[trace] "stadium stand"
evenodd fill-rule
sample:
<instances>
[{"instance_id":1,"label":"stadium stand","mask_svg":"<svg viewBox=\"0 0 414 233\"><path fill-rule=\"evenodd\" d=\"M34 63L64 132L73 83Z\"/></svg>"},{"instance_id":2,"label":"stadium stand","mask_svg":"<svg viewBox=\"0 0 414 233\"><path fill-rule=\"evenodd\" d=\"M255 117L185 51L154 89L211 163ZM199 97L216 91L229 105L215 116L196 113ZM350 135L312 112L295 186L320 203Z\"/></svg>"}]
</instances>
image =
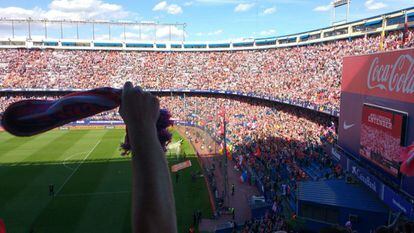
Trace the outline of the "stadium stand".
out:
<instances>
[{"instance_id":1,"label":"stadium stand","mask_svg":"<svg viewBox=\"0 0 414 233\"><path fill-rule=\"evenodd\" d=\"M237 91L243 93L249 93L294 101L299 101L320 107L339 110L340 84L343 56L366 54L380 51L380 45L381 35L375 34L362 37L303 46L275 49L223 52L140 52L132 51L124 52L105 50L98 51L76 50L0 49L0 66L5 68L0 71L0 88L80 88L84 89L102 86L112 86L119 87L127 80L135 81L146 88L163 89L183 89ZM401 43L403 31L391 32L386 36L384 50L392 50L398 48L409 47L414 43L413 30L409 29L406 33L405 43Z\"/></svg>"},{"instance_id":2,"label":"stadium stand","mask_svg":"<svg viewBox=\"0 0 414 233\"><path fill-rule=\"evenodd\" d=\"M201 44L171 44L168 51L122 51L110 49L122 47L123 43L92 43L103 50L95 50L4 48L0 49L0 113L9 103L28 98L56 98L63 94L58 90L86 89L105 86L120 87L127 79L151 90L166 90L160 98L162 107L169 109L175 119L204 129L217 139L221 139L223 135L223 120L225 115L227 123L227 137L233 159L237 162L239 170L247 171L247 182L257 186L264 196L275 208L260 219L246 222L241 228L241 232L269 232L277 230L288 230L287 221L291 218L284 215L285 207L292 212L297 212L297 190L299 181L335 180L343 177L342 168L333 161L328 150L335 143L337 118L317 112L322 109L339 110L342 57L406 48L414 46L414 29L409 28L386 31L382 37L380 31L370 32L381 26L382 21L369 21L353 26L354 31L362 30L360 36L323 41L316 43L294 44L320 39L322 34L306 33L299 36L287 36L283 38L265 38L252 42ZM275 104L260 100L248 100L236 97L226 98L226 90L251 95L256 95L303 103L316 106L315 111L298 108L287 104ZM184 89L203 91L218 90L221 98L200 97L193 93L186 95L170 92L171 96L164 96L166 91ZM166 44L126 43L126 48L155 48L167 49ZM96 120L120 120L119 114L115 110L92 117ZM323 34L324 38L344 35L348 32L343 29L328 29ZM68 42L45 41L42 46L75 46ZM399 18L388 18L389 25L405 23ZM210 48L218 49L243 48L249 49L214 51L205 51ZM254 45L265 49L252 49ZM267 48L274 45L278 48ZM278 198L283 196L283 202Z\"/></svg>"}]
</instances>

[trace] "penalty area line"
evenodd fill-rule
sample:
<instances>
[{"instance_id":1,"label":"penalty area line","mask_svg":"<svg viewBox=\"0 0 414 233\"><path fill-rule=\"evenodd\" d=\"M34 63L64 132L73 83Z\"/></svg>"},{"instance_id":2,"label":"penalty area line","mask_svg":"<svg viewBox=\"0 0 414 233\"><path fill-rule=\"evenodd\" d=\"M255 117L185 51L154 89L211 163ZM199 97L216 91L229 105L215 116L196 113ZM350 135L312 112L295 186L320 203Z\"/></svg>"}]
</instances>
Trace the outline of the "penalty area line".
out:
<instances>
[{"instance_id":1,"label":"penalty area line","mask_svg":"<svg viewBox=\"0 0 414 233\"><path fill-rule=\"evenodd\" d=\"M106 195L123 194L128 194L132 192L130 191L114 191L112 192L101 192L83 193L74 193L62 194L58 196L61 197L70 197L87 196L91 196Z\"/></svg>"},{"instance_id":2,"label":"penalty area line","mask_svg":"<svg viewBox=\"0 0 414 233\"><path fill-rule=\"evenodd\" d=\"M83 163L91 154L95 149L97 146L101 141L101 138L88 153L81 162L73 171L66 179L62 185L58 190L55 195L56 197L63 188L66 184L77 171L79 168Z\"/></svg>"},{"instance_id":3,"label":"penalty area line","mask_svg":"<svg viewBox=\"0 0 414 233\"><path fill-rule=\"evenodd\" d=\"M75 155L79 155L87 153L89 151L85 151L81 152L75 153L71 155L65 159L64 160L62 163L62 165L66 168L70 170L74 170L74 169L68 166L67 167L68 160L75 156Z\"/></svg>"}]
</instances>

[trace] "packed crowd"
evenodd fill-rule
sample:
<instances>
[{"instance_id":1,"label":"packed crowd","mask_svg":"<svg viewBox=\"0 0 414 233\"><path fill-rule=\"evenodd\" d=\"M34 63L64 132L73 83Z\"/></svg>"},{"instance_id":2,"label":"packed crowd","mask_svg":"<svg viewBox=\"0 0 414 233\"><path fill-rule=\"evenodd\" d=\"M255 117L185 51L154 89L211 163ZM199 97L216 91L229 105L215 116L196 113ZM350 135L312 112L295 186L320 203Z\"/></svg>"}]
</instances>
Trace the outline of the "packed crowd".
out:
<instances>
[{"instance_id":1,"label":"packed crowd","mask_svg":"<svg viewBox=\"0 0 414 233\"><path fill-rule=\"evenodd\" d=\"M324 179L341 177L341 168L336 166L324 149L326 144L332 143L336 140L336 136L334 119L307 111L285 106L260 103L255 101L245 102L239 100L217 99L202 97L161 97L161 106L169 109L174 117L180 120L191 122L206 129L216 137L222 139L224 131L223 122L224 117L226 121L226 138L229 146L228 148L238 165L237 169L249 171L248 178L250 183L255 184L261 189L267 200L271 201L280 193L288 198L292 197L296 189L296 182L309 178L303 169L313 163L325 173L317 178Z\"/></svg>"},{"instance_id":2,"label":"packed crowd","mask_svg":"<svg viewBox=\"0 0 414 233\"><path fill-rule=\"evenodd\" d=\"M323 150L326 143L333 143L336 138L333 119L308 111L281 105L266 104L256 101L249 101L245 102L239 99L218 99L202 97L194 97L172 96L170 97L161 97L161 106L169 109L175 119L195 124L206 129L216 138L223 139L224 130L223 123L225 118L226 124L226 136L232 157L236 160L238 165L237 169L248 171L248 178L246 182L259 187L268 202L273 203L273 212L261 219L247 222L242 228L240 232L252 233L261 232L272 232L278 230L283 230L287 232L292 232L287 225L287 220L283 214L284 204L280 201L284 199L288 201L297 196L293 194L297 189L296 181L310 179L303 168L309 166L310 162L320 166L320 170L328 171L321 179L337 178L341 176L342 171Z\"/></svg>"},{"instance_id":3,"label":"packed crowd","mask_svg":"<svg viewBox=\"0 0 414 233\"><path fill-rule=\"evenodd\" d=\"M290 232L289 229L286 219L283 215L274 213L275 212L269 212L261 219L252 220L248 221L242 226L241 233L251 233L255 232L260 233L275 232L279 231L280 232Z\"/></svg>"},{"instance_id":4,"label":"packed crowd","mask_svg":"<svg viewBox=\"0 0 414 233\"><path fill-rule=\"evenodd\" d=\"M399 31L391 32L382 40L380 34L376 34L347 40L340 40L304 46L275 49L222 52L148 52L65 50L46 50L6 49L0 50L0 88L90 88L106 86L119 87L127 80L133 81L147 88L163 89L168 88L175 88L228 90L286 99L333 109L339 109L340 87L342 60L344 56L372 53L380 50L380 43L384 40L384 50L390 50L410 46L414 43L413 29L409 29L407 33Z\"/></svg>"},{"instance_id":5,"label":"packed crowd","mask_svg":"<svg viewBox=\"0 0 414 233\"><path fill-rule=\"evenodd\" d=\"M217 138L223 138L224 128L222 121L226 120L226 135L231 153L241 170L249 170L249 182L254 185L260 183L267 200L273 204L273 212L261 219L249 221L242 227L241 232L251 233L260 232L271 232L275 230L288 230L286 219L283 214L283 205L280 198L290 198L290 194L296 191L296 181L308 178L303 169L309 162L315 162L322 166L333 166L327 155L321 149L325 143L333 142L336 136L332 124L332 118L309 111L283 105L277 105L255 101L243 101L239 99L222 99L202 97L166 96L160 98L161 107L170 110L173 119L190 122L206 129ZM29 98L46 99L53 99L58 96L1 96L0 100L4 103L1 110L10 103L15 101ZM116 109L93 117L92 119L121 120ZM331 173L334 177L336 170L332 167ZM217 193L213 194L219 199L221 194Z\"/></svg>"},{"instance_id":6,"label":"packed crowd","mask_svg":"<svg viewBox=\"0 0 414 233\"><path fill-rule=\"evenodd\" d=\"M379 51L382 46L384 50L390 50L414 46L414 30L410 29L407 34L397 31L388 33L384 40L384 45L380 46L382 40L379 34L363 37L290 48L225 52L141 52L8 49L0 50L0 88L92 88L105 86L120 87L125 81L130 80L146 88L164 89L169 88L182 88L208 90L230 90L305 102L335 109L339 109L340 85L343 56L371 53ZM336 141L335 120L312 112L282 105L276 105L236 99L222 99L199 97L170 96L160 98L161 107L168 109L176 120L189 121L207 130L217 138L224 138L224 118L226 122L226 136L233 159L237 161L238 169L249 171L249 182L258 185L268 201L276 203L274 210L262 219L246 222L242 229L244 233L269 232L289 229L281 211L280 195L289 199L296 190L296 182L310 178L304 168L314 163L327 173L323 175L324 179L341 176L341 170L324 151L325 145ZM0 96L0 115L10 103L27 98L52 99L60 96L35 96L27 95ZM121 120L116 109L90 118L100 120Z\"/></svg>"}]
</instances>

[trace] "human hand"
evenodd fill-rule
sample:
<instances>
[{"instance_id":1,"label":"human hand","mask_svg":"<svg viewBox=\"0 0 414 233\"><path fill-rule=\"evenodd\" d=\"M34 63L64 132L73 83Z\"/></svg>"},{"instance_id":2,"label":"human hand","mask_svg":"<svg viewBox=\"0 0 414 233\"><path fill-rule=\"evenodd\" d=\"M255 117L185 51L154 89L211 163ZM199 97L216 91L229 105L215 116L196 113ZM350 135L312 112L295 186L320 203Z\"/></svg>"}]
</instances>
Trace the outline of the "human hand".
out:
<instances>
[{"instance_id":1,"label":"human hand","mask_svg":"<svg viewBox=\"0 0 414 233\"><path fill-rule=\"evenodd\" d=\"M159 102L157 98L149 93L143 91L141 87L137 86L135 88L131 82L125 82L122 92L121 106L120 107L119 112L129 130L135 130L148 133L156 130L156 123L158 119L159 115Z\"/></svg>"}]
</instances>

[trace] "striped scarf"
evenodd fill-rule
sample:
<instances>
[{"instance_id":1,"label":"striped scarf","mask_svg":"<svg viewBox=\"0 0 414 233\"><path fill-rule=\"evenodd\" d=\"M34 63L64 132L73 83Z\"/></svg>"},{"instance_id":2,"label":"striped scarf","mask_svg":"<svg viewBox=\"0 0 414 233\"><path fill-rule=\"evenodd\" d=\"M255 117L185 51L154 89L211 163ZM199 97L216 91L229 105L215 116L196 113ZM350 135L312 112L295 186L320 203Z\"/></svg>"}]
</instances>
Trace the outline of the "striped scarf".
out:
<instances>
[{"instance_id":1,"label":"striped scarf","mask_svg":"<svg viewBox=\"0 0 414 233\"><path fill-rule=\"evenodd\" d=\"M76 92L66 95L59 99L55 100L42 100L36 99L19 101L11 104L4 113L1 121L2 127L8 132L16 136L32 136L78 120L92 116L102 112L114 109L120 106L121 100L122 90L106 87L86 91ZM161 109L157 124L158 138L165 152L166 146L171 139L171 135L167 129L173 123L170 119L171 116L167 110ZM130 150L129 142L127 133L124 143L121 144L121 147L124 151L122 155L128 154Z\"/></svg>"}]
</instances>

